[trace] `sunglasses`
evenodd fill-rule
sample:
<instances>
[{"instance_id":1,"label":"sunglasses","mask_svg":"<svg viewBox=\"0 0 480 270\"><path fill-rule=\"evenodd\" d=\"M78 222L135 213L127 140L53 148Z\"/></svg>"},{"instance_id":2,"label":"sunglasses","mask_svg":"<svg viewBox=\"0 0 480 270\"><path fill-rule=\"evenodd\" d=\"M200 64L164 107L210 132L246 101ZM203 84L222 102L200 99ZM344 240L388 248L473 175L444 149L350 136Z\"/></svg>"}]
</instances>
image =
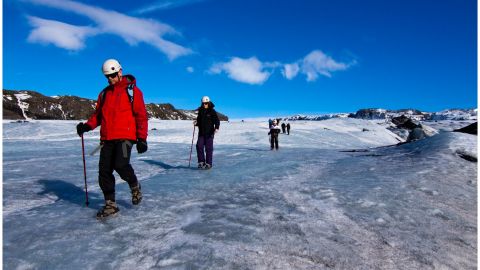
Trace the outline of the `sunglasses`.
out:
<instances>
[{"instance_id":1,"label":"sunglasses","mask_svg":"<svg viewBox=\"0 0 480 270\"><path fill-rule=\"evenodd\" d=\"M208 103L210 102L204 102L201 104L206 105L210 104Z\"/></svg>"},{"instance_id":2,"label":"sunglasses","mask_svg":"<svg viewBox=\"0 0 480 270\"><path fill-rule=\"evenodd\" d=\"M118 73L117 71L116 73L114 73L106 75L104 76L107 78L113 79L113 78L117 77Z\"/></svg>"}]
</instances>

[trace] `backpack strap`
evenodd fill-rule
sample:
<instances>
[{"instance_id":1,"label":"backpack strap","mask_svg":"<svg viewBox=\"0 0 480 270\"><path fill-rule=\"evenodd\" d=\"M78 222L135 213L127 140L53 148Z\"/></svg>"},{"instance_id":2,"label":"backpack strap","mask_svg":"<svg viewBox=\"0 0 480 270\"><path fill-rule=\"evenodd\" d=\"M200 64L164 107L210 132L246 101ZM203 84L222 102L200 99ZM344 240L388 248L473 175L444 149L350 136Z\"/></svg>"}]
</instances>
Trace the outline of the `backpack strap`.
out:
<instances>
[{"instance_id":1,"label":"backpack strap","mask_svg":"<svg viewBox=\"0 0 480 270\"><path fill-rule=\"evenodd\" d=\"M133 108L134 100L134 90L135 84L133 83L129 84L128 83L127 89L126 87L128 98L129 96L129 102L130 100L132 111L132 115L134 112Z\"/></svg>"},{"instance_id":2,"label":"backpack strap","mask_svg":"<svg viewBox=\"0 0 480 270\"><path fill-rule=\"evenodd\" d=\"M134 89L135 83L134 85L133 83L128 85L126 91L127 89L127 94L131 103L133 103L134 95Z\"/></svg>"}]
</instances>

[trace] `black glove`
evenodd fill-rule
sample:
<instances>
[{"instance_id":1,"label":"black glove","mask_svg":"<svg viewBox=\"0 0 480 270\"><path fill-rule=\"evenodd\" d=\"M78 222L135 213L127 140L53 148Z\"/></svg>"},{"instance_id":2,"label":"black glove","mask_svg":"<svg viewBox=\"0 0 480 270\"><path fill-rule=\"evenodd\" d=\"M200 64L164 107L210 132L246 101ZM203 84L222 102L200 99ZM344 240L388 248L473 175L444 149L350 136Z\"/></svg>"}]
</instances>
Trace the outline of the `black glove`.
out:
<instances>
[{"instance_id":1,"label":"black glove","mask_svg":"<svg viewBox=\"0 0 480 270\"><path fill-rule=\"evenodd\" d=\"M146 140L142 139L137 139L137 146L136 144L137 151L140 155L141 154L147 151L148 147Z\"/></svg>"},{"instance_id":2,"label":"black glove","mask_svg":"<svg viewBox=\"0 0 480 270\"><path fill-rule=\"evenodd\" d=\"M81 135L82 137L83 133L87 132L91 130L90 126L88 126L88 125L81 122L77 125L77 133L80 137Z\"/></svg>"}]
</instances>

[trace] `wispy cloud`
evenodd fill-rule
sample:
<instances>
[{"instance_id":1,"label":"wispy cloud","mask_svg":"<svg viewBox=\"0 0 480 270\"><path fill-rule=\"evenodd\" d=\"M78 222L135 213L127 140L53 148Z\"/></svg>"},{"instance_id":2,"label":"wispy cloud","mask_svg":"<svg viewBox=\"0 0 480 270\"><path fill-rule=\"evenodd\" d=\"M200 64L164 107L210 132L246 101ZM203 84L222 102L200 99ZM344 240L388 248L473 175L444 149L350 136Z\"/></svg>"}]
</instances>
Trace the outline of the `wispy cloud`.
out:
<instances>
[{"instance_id":1,"label":"wispy cloud","mask_svg":"<svg viewBox=\"0 0 480 270\"><path fill-rule=\"evenodd\" d=\"M262 84L268 79L271 74L268 70L269 64L265 64L259 61L256 57L252 57L247 59L237 58L239 57L234 57L228 62L223 62L214 64L210 69L210 73L217 74L224 72L232 79L241 82L251 84Z\"/></svg>"},{"instance_id":2,"label":"wispy cloud","mask_svg":"<svg viewBox=\"0 0 480 270\"><path fill-rule=\"evenodd\" d=\"M302 63L301 68L302 73L306 74L307 78L307 81L315 81L320 74L327 77L331 77L331 73L337 71L345 70L350 66L347 64L335 61L334 59L319 50L315 50L310 53L304 58Z\"/></svg>"},{"instance_id":3,"label":"wispy cloud","mask_svg":"<svg viewBox=\"0 0 480 270\"><path fill-rule=\"evenodd\" d=\"M194 68L190 66L189 65L186 69L187 72L192 73L194 72Z\"/></svg>"},{"instance_id":4,"label":"wispy cloud","mask_svg":"<svg viewBox=\"0 0 480 270\"><path fill-rule=\"evenodd\" d=\"M190 49L164 39L164 35L180 35L177 31L169 25L150 19L142 19L126 15L118 12L67 0L29 0L29 2L78 14L87 17L97 24L96 27L89 27L91 33L100 34L112 34L120 36L130 45L134 45L143 42L155 47L162 52L166 54L169 59L172 60L178 57L193 53ZM78 26L68 25L71 27L65 27L67 24L60 22L50 23L50 28L54 30L50 35L46 32L41 30L43 42L48 41L58 46L58 42L51 42L62 38L58 36L60 33L69 37L78 37L79 29L85 29L85 26ZM32 33L39 32L41 25L36 24ZM88 36L83 34L83 39ZM64 45L58 47L66 48ZM73 47L68 49L74 49Z\"/></svg>"},{"instance_id":5,"label":"wispy cloud","mask_svg":"<svg viewBox=\"0 0 480 270\"><path fill-rule=\"evenodd\" d=\"M233 56L229 62L224 62L216 63L209 68L209 73L214 74L218 74L225 72L230 78L240 82L252 84L262 84L268 79L275 69L280 68L282 74L286 79L291 80L296 77L299 73L305 74L307 81L316 81L320 75L328 77L332 77L332 72L345 70L356 63L355 61L348 64L337 61L319 50L314 50L305 57L294 62L285 64L278 61L270 62L262 62L255 57L244 59Z\"/></svg>"},{"instance_id":6,"label":"wispy cloud","mask_svg":"<svg viewBox=\"0 0 480 270\"><path fill-rule=\"evenodd\" d=\"M157 11L158 10L162 10L171 9L183 6L200 2L207 1L205 0L160 0L138 9L133 12L135 14L141 15Z\"/></svg>"},{"instance_id":7,"label":"wispy cloud","mask_svg":"<svg viewBox=\"0 0 480 270\"><path fill-rule=\"evenodd\" d=\"M35 28L29 35L27 40L32 43L53 44L58 47L73 51L83 49L85 46L85 39L98 33L97 29L89 27L76 26L56 21L42 19L37 17L29 16L28 18L31 25Z\"/></svg>"}]
</instances>

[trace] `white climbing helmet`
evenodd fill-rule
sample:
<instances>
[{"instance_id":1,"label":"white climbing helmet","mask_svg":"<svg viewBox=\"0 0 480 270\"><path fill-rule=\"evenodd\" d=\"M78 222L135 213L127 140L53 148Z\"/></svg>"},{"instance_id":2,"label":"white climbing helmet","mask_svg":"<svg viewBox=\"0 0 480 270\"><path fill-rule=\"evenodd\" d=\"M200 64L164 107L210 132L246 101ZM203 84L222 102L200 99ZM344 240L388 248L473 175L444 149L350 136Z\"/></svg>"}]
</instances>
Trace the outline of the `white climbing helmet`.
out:
<instances>
[{"instance_id":1,"label":"white climbing helmet","mask_svg":"<svg viewBox=\"0 0 480 270\"><path fill-rule=\"evenodd\" d=\"M113 59L109 59L104 62L102 67L102 71L104 75L107 75L119 72L122 68L120 64L117 60Z\"/></svg>"},{"instance_id":2,"label":"white climbing helmet","mask_svg":"<svg viewBox=\"0 0 480 270\"><path fill-rule=\"evenodd\" d=\"M207 96L202 97L202 101L201 99L202 103L205 103L210 102L210 98Z\"/></svg>"}]
</instances>

